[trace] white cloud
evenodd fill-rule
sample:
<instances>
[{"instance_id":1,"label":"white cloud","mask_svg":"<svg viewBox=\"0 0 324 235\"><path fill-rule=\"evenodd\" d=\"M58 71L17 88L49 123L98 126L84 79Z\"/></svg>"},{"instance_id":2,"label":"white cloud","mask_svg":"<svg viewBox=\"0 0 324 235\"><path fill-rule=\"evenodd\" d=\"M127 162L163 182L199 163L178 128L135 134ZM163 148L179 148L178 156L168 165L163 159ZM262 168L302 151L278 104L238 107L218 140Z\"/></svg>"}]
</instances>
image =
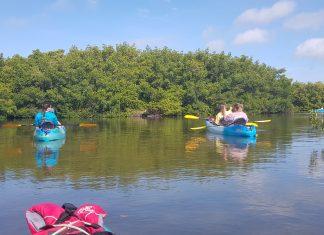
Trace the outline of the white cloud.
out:
<instances>
[{"instance_id":1,"label":"white cloud","mask_svg":"<svg viewBox=\"0 0 324 235\"><path fill-rule=\"evenodd\" d=\"M28 20L21 18L16 17L13 17L9 18L4 21L3 20L3 24L5 27L12 28L22 28L26 26L27 26L28 22Z\"/></svg>"},{"instance_id":2,"label":"white cloud","mask_svg":"<svg viewBox=\"0 0 324 235\"><path fill-rule=\"evenodd\" d=\"M213 40L208 42L207 44L207 48L212 51L215 52L220 52L224 51L225 47L225 44L223 40L217 39L218 40Z\"/></svg>"},{"instance_id":3,"label":"white cloud","mask_svg":"<svg viewBox=\"0 0 324 235\"><path fill-rule=\"evenodd\" d=\"M279 1L275 3L275 4L268 8L263 8L259 9L255 8L249 9L243 12L236 20L237 23L245 23L260 24L264 24L269 23L275 20L283 17L288 15L294 11L295 5L294 1L289 0L285 0L283 1Z\"/></svg>"},{"instance_id":4,"label":"white cloud","mask_svg":"<svg viewBox=\"0 0 324 235\"><path fill-rule=\"evenodd\" d=\"M269 35L268 31L257 28L254 29L248 30L244 32L237 35L234 40L234 44L239 45L250 43L263 43L269 40Z\"/></svg>"},{"instance_id":5,"label":"white cloud","mask_svg":"<svg viewBox=\"0 0 324 235\"><path fill-rule=\"evenodd\" d=\"M206 40L207 40L214 36L216 32L216 29L212 26L208 26L207 28L203 30L202 35L202 37Z\"/></svg>"},{"instance_id":6,"label":"white cloud","mask_svg":"<svg viewBox=\"0 0 324 235\"><path fill-rule=\"evenodd\" d=\"M311 58L324 59L324 38L311 38L313 39L309 39L300 44L296 49L295 54L300 57L307 57Z\"/></svg>"},{"instance_id":7,"label":"white cloud","mask_svg":"<svg viewBox=\"0 0 324 235\"><path fill-rule=\"evenodd\" d=\"M324 10L322 10L315 12L301 13L287 20L284 24L285 27L291 29L296 30L311 29L316 30L314 29L319 29L324 26Z\"/></svg>"}]
</instances>

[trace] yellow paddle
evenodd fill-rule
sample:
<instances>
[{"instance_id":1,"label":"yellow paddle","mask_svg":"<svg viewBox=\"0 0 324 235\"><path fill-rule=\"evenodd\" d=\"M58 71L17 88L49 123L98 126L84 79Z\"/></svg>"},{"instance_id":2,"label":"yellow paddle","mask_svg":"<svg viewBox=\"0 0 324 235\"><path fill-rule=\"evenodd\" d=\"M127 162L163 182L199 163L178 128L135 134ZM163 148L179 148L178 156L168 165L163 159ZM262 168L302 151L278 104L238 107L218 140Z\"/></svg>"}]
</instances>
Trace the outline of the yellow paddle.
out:
<instances>
[{"instance_id":1,"label":"yellow paddle","mask_svg":"<svg viewBox=\"0 0 324 235\"><path fill-rule=\"evenodd\" d=\"M198 116L190 115L185 115L184 118L187 119L197 120L200 118Z\"/></svg>"},{"instance_id":2,"label":"yellow paddle","mask_svg":"<svg viewBox=\"0 0 324 235\"><path fill-rule=\"evenodd\" d=\"M258 124L256 123L267 123L271 122L270 118L269 120L262 120L251 122L246 123L247 126L253 126L258 127Z\"/></svg>"},{"instance_id":3,"label":"yellow paddle","mask_svg":"<svg viewBox=\"0 0 324 235\"><path fill-rule=\"evenodd\" d=\"M95 123L80 123L79 126L82 127L95 127L98 125Z\"/></svg>"},{"instance_id":4,"label":"yellow paddle","mask_svg":"<svg viewBox=\"0 0 324 235\"><path fill-rule=\"evenodd\" d=\"M207 128L205 127L207 126L203 126L199 127L195 127L189 128L192 130L199 130Z\"/></svg>"},{"instance_id":5,"label":"yellow paddle","mask_svg":"<svg viewBox=\"0 0 324 235\"><path fill-rule=\"evenodd\" d=\"M258 127L258 124L257 123L249 122L245 124L247 125L245 126L253 126Z\"/></svg>"},{"instance_id":6,"label":"yellow paddle","mask_svg":"<svg viewBox=\"0 0 324 235\"><path fill-rule=\"evenodd\" d=\"M271 122L270 118L269 120L263 120L255 121L253 122L262 123L266 123Z\"/></svg>"},{"instance_id":7,"label":"yellow paddle","mask_svg":"<svg viewBox=\"0 0 324 235\"><path fill-rule=\"evenodd\" d=\"M34 124L20 124L10 123L6 123L2 125L1 126L1 127L8 128L14 128L24 126L31 126Z\"/></svg>"}]
</instances>

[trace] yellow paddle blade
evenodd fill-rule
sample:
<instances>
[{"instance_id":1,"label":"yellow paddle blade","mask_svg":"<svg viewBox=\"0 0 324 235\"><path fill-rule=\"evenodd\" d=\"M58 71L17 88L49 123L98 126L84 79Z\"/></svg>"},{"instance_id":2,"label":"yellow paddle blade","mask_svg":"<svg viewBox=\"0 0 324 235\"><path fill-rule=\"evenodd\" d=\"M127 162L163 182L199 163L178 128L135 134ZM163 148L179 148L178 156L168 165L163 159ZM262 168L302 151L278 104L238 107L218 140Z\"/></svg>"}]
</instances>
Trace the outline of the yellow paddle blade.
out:
<instances>
[{"instance_id":1,"label":"yellow paddle blade","mask_svg":"<svg viewBox=\"0 0 324 235\"><path fill-rule=\"evenodd\" d=\"M202 127L197 127L189 128L192 130L198 130L205 129L207 127L205 126L200 126Z\"/></svg>"},{"instance_id":2,"label":"yellow paddle blade","mask_svg":"<svg viewBox=\"0 0 324 235\"><path fill-rule=\"evenodd\" d=\"M94 123L80 123L79 126L82 127L95 127L98 125Z\"/></svg>"},{"instance_id":3,"label":"yellow paddle blade","mask_svg":"<svg viewBox=\"0 0 324 235\"><path fill-rule=\"evenodd\" d=\"M258 124L257 123L249 122L245 124L247 125L245 126L253 126L258 127Z\"/></svg>"},{"instance_id":4,"label":"yellow paddle blade","mask_svg":"<svg viewBox=\"0 0 324 235\"><path fill-rule=\"evenodd\" d=\"M199 117L192 115L185 115L184 118L189 119L198 120L199 118Z\"/></svg>"},{"instance_id":5,"label":"yellow paddle blade","mask_svg":"<svg viewBox=\"0 0 324 235\"><path fill-rule=\"evenodd\" d=\"M7 128L13 128L20 127L23 125L21 124L7 123L5 124L3 124L2 127Z\"/></svg>"},{"instance_id":6,"label":"yellow paddle blade","mask_svg":"<svg viewBox=\"0 0 324 235\"><path fill-rule=\"evenodd\" d=\"M255 121L253 122L262 123L267 123L272 121L270 120L258 120L260 121Z\"/></svg>"}]
</instances>

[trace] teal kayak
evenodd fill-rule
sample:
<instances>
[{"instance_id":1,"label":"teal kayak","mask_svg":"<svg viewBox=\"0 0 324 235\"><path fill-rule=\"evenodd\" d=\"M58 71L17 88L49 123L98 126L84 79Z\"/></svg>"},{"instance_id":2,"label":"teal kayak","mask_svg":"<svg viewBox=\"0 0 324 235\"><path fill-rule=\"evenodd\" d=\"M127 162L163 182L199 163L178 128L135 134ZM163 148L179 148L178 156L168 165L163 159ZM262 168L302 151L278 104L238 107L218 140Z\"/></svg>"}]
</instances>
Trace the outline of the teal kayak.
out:
<instances>
[{"instance_id":1,"label":"teal kayak","mask_svg":"<svg viewBox=\"0 0 324 235\"><path fill-rule=\"evenodd\" d=\"M254 126L237 125L223 126L218 126L214 124L208 120L206 120L206 126L208 131L214 134L224 135L229 136L251 137L255 137L256 135L256 127Z\"/></svg>"},{"instance_id":2,"label":"teal kayak","mask_svg":"<svg viewBox=\"0 0 324 235\"><path fill-rule=\"evenodd\" d=\"M324 108L319 108L321 109L316 109L315 112L318 113L324 113Z\"/></svg>"},{"instance_id":3,"label":"teal kayak","mask_svg":"<svg viewBox=\"0 0 324 235\"><path fill-rule=\"evenodd\" d=\"M59 126L52 129L45 129L37 127L36 128L34 134L34 139L37 141L50 141L64 139L66 136L66 131L64 126Z\"/></svg>"}]
</instances>

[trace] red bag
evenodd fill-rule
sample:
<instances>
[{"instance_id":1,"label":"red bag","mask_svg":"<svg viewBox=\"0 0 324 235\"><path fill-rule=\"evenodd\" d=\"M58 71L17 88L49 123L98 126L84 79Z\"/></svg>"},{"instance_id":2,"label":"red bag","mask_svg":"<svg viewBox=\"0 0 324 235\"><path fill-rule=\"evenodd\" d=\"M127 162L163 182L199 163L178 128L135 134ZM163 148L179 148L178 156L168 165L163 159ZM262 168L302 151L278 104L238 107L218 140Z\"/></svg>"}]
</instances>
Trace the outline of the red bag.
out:
<instances>
[{"instance_id":1,"label":"red bag","mask_svg":"<svg viewBox=\"0 0 324 235\"><path fill-rule=\"evenodd\" d=\"M51 203L43 203L35 205L26 211L26 218L29 229L32 235L46 235L51 234L56 232L59 234L81 234L97 234L95 233L104 234L112 234L105 230L103 220L108 214L98 205L88 203L81 206L77 209L71 204L74 208L72 212L70 211L68 216L63 216L64 219L57 221L63 215L67 215L67 207L65 210L61 207L55 204Z\"/></svg>"}]
</instances>

